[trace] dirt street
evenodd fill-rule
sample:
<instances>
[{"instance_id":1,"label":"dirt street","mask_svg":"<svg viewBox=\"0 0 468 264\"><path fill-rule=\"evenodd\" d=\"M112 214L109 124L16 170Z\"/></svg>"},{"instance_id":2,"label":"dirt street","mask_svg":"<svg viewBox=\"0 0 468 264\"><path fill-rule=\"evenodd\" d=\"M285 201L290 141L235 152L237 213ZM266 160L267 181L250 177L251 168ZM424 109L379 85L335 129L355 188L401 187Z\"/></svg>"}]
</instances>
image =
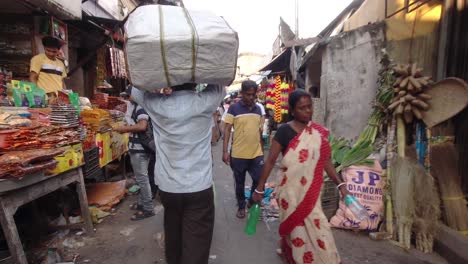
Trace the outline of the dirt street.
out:
<instances>
[{"instance_id":1,"label":"dirt street","mask_svg":"<svg viewBox=\"0 0 468 264\"><path fill-rule=\"evenodd\" d=\"M131 213L128 206L135 200L137 196L129 196L117 208L116 215L107 217L103 223L97 225L95 234L84 239L85 246L79 249L80 257L79 263L99 263L103 264L130 263L148 264L165 263L163 252L163 211L160 205L156 208L157 216L137 222L130 221ZM277 232L278 222L273 222L268 226L261 222L258 227L256 235L249 237L242 232L246 222L235 217L236 207L233 184L230 168L223 164L221 160L221 146L219 145L213 148L215 160L214 168L216 197L216 221L211 253L210 263L229 264L251 263L268 264L281 263L275 252L277 245L278 236ZM364 235L347 231L334 230L334 234L343 263L348 264L377 263L382 264L411 263L416 264L443 264L448 263L436 254L427 255L415 250L407 252L385 241L374 242Z\"/></svg>"}]
</instances>

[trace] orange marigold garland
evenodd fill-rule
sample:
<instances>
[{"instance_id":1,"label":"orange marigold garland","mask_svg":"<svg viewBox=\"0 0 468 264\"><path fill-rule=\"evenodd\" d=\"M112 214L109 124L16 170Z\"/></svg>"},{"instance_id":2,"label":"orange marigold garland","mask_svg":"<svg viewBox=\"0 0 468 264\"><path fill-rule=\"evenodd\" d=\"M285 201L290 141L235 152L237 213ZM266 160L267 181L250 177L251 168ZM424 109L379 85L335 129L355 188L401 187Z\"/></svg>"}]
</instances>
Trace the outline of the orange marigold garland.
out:
<instances>
[{"instance_id":1,"label":"orange marigold garland","mask_svg":"<svg viewBox=\"0 0 468 264\"><path fill-rule=\"evenodd\" d=\"M274 119L276 123L280 123L282 119L281 106L281 79L279 75L276 77L275 96L275 104L274 115Z\"/></svg>"}]
</instances>

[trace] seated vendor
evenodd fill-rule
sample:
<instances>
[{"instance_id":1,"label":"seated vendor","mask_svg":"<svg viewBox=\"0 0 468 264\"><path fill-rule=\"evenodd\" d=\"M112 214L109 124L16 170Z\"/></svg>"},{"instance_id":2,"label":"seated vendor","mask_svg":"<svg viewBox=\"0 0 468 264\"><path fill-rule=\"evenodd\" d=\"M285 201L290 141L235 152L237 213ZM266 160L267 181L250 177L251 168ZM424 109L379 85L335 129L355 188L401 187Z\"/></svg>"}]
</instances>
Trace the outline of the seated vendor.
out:
<instances>
[{"instance_id":1,"label":"seated vendor","mask_svg":"<svg viewBox=\"0 0 468 264\"><path fill-rule=\"evenodd\" d=\"M64 78L67 76L66 67L63 61L59 59L60 49L63 43L59 39L49 36L47 36L42 39L42 43L44 47L45 53L34 56L31 61L29 80L41 88L47 93L49 100L57 97L57 92L65 88Z\"/></svg>"}]
</instances>

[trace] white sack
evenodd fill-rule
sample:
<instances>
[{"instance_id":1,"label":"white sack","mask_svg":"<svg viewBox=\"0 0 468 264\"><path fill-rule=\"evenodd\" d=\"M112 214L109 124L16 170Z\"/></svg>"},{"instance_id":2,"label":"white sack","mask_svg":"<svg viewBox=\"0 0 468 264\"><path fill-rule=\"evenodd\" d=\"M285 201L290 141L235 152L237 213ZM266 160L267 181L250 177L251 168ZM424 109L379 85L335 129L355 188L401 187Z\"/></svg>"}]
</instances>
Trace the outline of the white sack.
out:
<instances>
[{"instance_id":1,"label":"white sack","mask_svg":"<svg viewBox=\"0 0 468 264\"><path fill-rule=\"evenodd\" d=\"M206 11L190 11L186 13L184 8L174 6L154 5L146 5L138 8L130 14L125 24L126 40L126 54L130 79L134 86L149 91L161 88L188 83L205 83L227 85L231 84L235 77L239 41L237 34L227 23L224 19ZM161 48L160 19L162 13L163 45L164 49ZM163 59L163 52L166 61L167 73L165 69ZM187 13L192 18L188 20ZM195 53L195 65L193 58ZM192 24L194 29L192 34Z\"/></svg>"}]
</instances>

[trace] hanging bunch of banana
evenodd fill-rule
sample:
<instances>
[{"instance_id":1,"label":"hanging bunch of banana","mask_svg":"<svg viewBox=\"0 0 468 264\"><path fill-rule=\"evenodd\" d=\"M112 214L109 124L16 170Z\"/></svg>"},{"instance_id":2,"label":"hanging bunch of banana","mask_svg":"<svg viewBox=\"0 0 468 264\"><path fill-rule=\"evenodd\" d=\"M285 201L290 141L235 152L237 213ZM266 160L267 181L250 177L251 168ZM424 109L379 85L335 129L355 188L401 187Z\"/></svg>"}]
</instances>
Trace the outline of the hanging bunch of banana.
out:
<instances>
[{"instance_id":1,"label":"hanging bunch of banana","mask_svg":"<svg viewBox=\"0 0 468 264\"><path fill-rule=\"evenodd\" d=\"M431 77L425 76L422 75L422 69L417 67L416 63L412 64L406 65L397 64L393 69L396 78L393 86L394 94L393 99L387 110L398 116L402 116L406 123L408 124L413 122L414 118L418 119L422 119L422 111L427 111L430 106L428 102L431 98L431 96L423 92L432 82Z\"/></svg>"}]
</instances>

